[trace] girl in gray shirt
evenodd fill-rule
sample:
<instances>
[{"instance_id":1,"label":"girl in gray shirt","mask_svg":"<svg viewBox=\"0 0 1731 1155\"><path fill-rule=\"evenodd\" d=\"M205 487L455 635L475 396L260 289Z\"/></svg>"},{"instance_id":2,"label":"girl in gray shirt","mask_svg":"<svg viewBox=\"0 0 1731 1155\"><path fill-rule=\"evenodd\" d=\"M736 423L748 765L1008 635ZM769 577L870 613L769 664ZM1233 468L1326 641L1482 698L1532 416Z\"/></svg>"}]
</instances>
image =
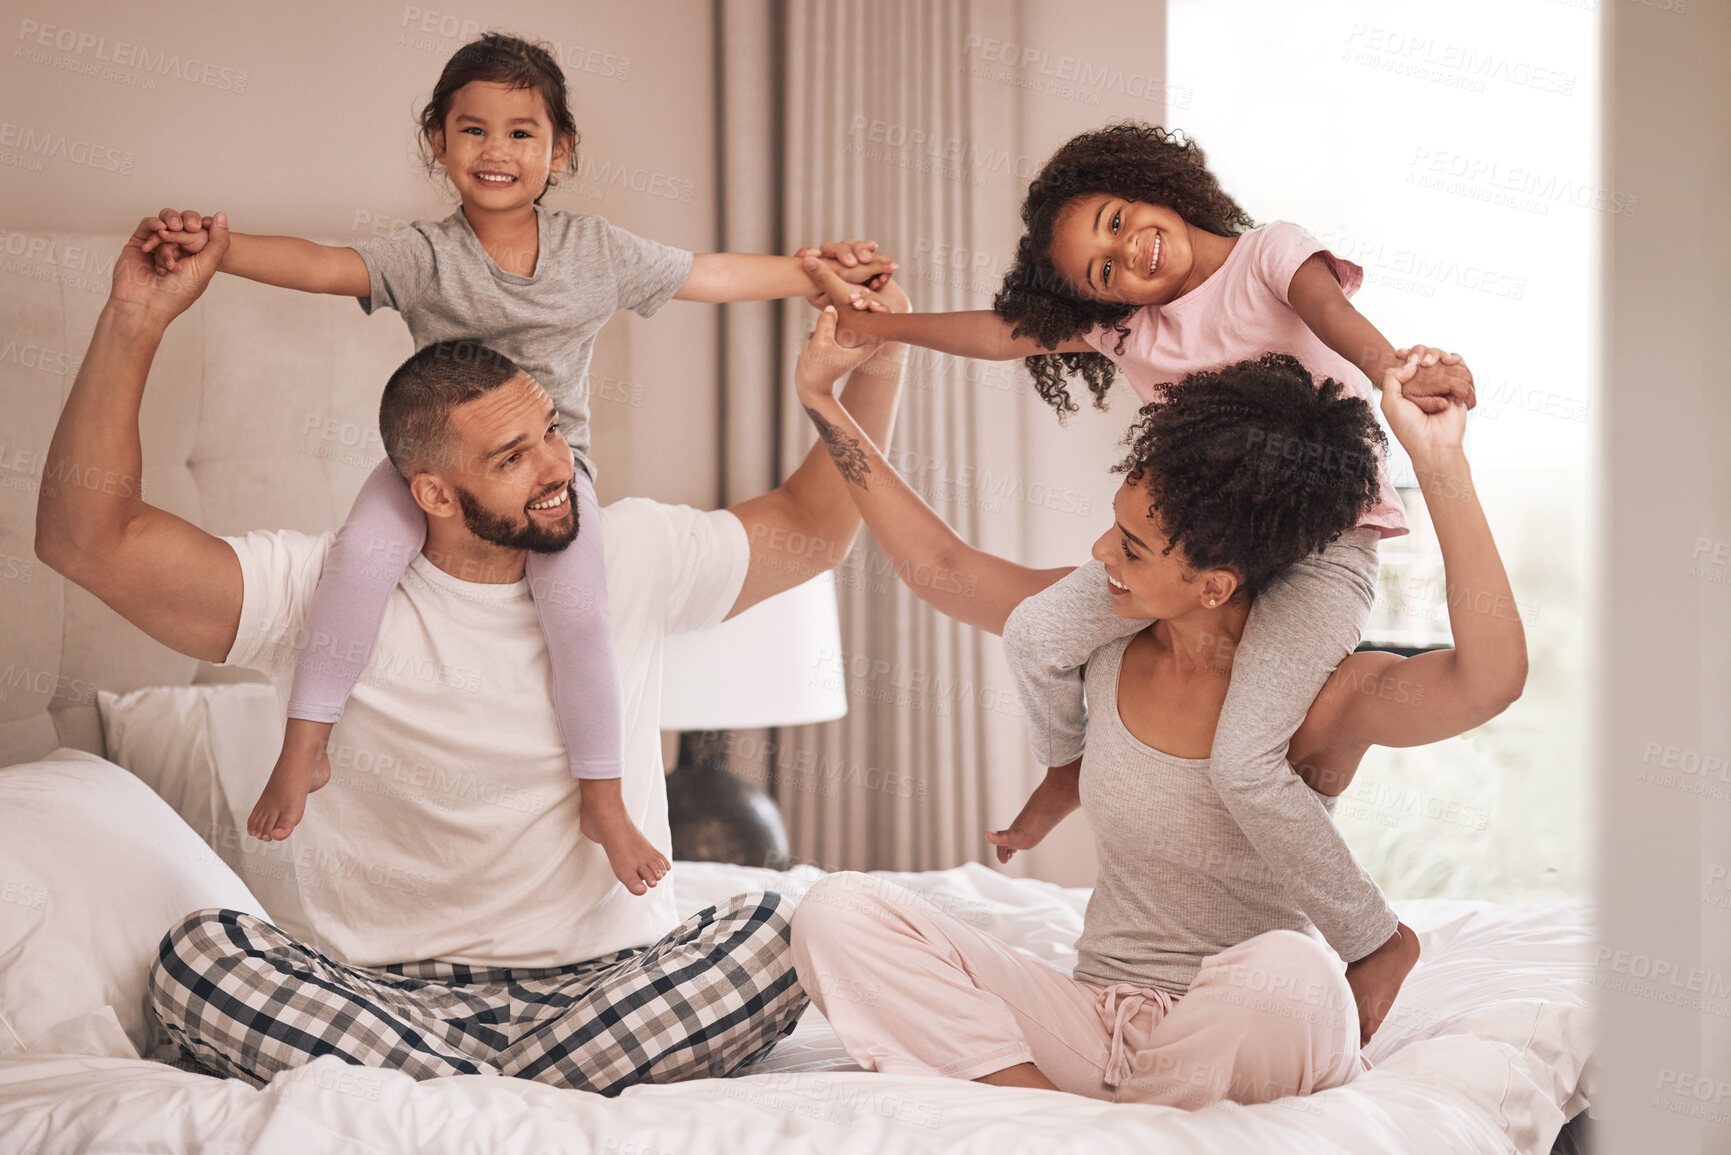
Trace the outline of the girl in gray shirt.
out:
<instances>
[{"instance_id":1,"label":"girl in gray shirt","mask_svg":"<svg viewBox=\"0 0 1731 1155\"><path fill-rule=\"evenodd\" d=\"M419 350L437 343L453 357L500 356L533 378L550 396L574 462L571 480L506 513L483 508L470 476L452 482L470 532L505 548L530 550L527 574L547 640L557 714L581 794L581 830L605 848L616 877L635 895L658 883L670 864L625 812L620 785L623 722L607 612L601 532L589 457L588 371L595 333L620 308L649 316L669 300L744 301L807 295L813 288L799 257L693 253L637 237L597 216L545 210L539 203L559 173L576 171L577 132L560 67L546 47L490 32L459 49L445 66L418 123L430 170L441 168L462 202L450 217L342 248L293 238L233 234L221 270L272 285L358 297L363 309L393 308L403 316ZM297 664L282 752L248 823L249 834L266 841L286 838L303 816L306 795L329 780L328 734L372 653L388 597L425 540L426 518L407 476L385 462L366 483L326 562L307 620L307 645ZM162 270L174 269L179 253L201 250L209 233L201 213L164 211L147 247ZM834 271L854 283L881 282L895 266L869 243L840 241ZM480 471L510 470L516 461L505 446ZM429 439L442 442L457 395L433 424ZM417 457L439 457L430 444L413 449Z\"/></svg>"}]
</instances>

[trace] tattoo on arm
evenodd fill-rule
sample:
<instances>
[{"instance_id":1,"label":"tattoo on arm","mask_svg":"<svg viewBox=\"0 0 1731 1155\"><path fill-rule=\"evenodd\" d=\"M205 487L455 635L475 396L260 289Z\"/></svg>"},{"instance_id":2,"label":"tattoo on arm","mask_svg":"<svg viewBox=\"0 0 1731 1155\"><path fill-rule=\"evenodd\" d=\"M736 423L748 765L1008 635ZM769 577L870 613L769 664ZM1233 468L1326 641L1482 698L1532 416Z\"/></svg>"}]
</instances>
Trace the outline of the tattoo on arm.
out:
<instances>
[{"instance_id":1,"label":"tattoo on arm","mask_svg":"<svg viewBox=\"0 0 1731 1155\"><path fill-rule=\"evenodd\" d=\"M857 440L823 419L816 411L807 407L806 412L814 423L820 437L824 442L838 470L846 481L863 489L868 488L866 478L871 471L865 454Z\"/></svg>"}]
</instances>

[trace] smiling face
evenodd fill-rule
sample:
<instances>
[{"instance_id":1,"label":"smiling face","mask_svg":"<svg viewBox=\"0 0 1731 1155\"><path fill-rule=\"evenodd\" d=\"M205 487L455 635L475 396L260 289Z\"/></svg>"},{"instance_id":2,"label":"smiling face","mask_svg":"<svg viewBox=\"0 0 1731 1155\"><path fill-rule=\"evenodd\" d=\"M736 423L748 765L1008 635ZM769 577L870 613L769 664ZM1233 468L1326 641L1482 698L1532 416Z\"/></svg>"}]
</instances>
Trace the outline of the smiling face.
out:
<instances>
[{"instance_id":1,"label":"smiling face","mask_svg":"<svg viewBox=\"0 0 1731 1155\"><path fill-rule=\"evenodd\" d=\"M559 433L557 413L545 391L524 372L504 384L451 410L450 421L456 468L442 478L457 495L465 526L475 536L493 545L536 552L555 552L568 546L578 532L573 486L575 471L571 450Z\"/></svg>"},{"instance_id":2,"label":"smiling face","mask_svg":"<svg viewBox=\"0 0 1731 1155\"><path fill-rule=\"evenodd\" d=\"M1166 552L1170 540L1151 511L1152 500L1143 482L1127 477L1114 498L1115 523L1095 542L1091 555L1104 564L1113 607L1120 616L1133 619L1174 619L1196 611L1211 611L1226 605L1238 588L1237 578L1229 569L1193 570L1179 547Z\"/></svg>"},{"instance_id":3,"label":"smiling face","mask_svg":"<svg viewBox=\"0 0 1731 1155\"><path fill-rule=\"evenodd\" d=\"M1136 305L1165 304L1188 290L1195 264L1190 231L1183 219L1170 208L1101 193L1079 196L1066 204L1054 225L1050 256L1057 271L1080 295L1093 299Z\"/></svg>"},{"instance_id":4,"label":"smiling face","mask_svg":"<svg viewBox=\"0 0 1731 1155\"><path fill-rule=\"evenodd\" d=\"M434 133L431 141L436 159L444 168L466 207L489 213L530 207L547 186L549 176L565 169L572 141L558 138L542 95L532 88L515 88L494 82L474 81L463 86L452 97L442 132Z\"/></svg>"}]
</instances>

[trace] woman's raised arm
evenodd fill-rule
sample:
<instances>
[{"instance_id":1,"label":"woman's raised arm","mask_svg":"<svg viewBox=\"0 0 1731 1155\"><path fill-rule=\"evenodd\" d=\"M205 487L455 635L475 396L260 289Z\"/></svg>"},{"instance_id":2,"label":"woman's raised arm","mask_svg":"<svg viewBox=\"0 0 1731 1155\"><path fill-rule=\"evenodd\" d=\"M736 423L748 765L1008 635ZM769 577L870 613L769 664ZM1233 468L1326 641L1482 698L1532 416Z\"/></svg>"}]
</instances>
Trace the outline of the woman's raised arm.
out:
<instances>
[{"instance_id":1,"label":"woman's raised arm","mask_svg":"<svg viewBox=\"0 0 1731 1155\"><path fill-rule=\"evenodd\" d=\"M1496 716L1521 695L1527 671L1527 653L1522 618L1475 489L1462 445L1467 409L1457 401L1440 413L1426 414L1401 394L1400 382L1411 373L1413 361L1389 373L1382 391L1382 408L1391 428L1411 456L1444 559L1447 606L1455 647L1404 659L1369 653L1350 656L1331 679L1330 690L1347 691L1334 736L1363 744L1402 747L1424 744L1455 736Z\"/></svg>"},{"instance_id":2,"label":"woman's raised arm","mask_svg":"<svg viewBox=\"0 0 1731 1155\"><path fill-rule=\"evenodd\" d=\"M898 577L922 599L949 616L998 635L1012 610L1027 597L1042 590L1069 572L1069 568L1036 570L969 546L908 486L856 423L834 394L834 384L827 375L795 373L795 381L800 400L848 485L849 493L878 544L888 556ZM812 340L820 352L825 343L835 348L836 314L833 307L824 309Z\"/></svg>"}]
</instances>

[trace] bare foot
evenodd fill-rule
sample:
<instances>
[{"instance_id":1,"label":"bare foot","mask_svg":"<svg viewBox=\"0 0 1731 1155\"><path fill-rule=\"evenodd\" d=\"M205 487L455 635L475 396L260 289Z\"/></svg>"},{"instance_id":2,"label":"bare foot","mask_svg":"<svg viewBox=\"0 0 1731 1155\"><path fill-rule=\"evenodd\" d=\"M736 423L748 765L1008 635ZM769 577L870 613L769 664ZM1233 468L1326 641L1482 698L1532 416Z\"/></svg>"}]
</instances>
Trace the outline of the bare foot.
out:
<instances>
[{"instance_id":1,"label":"bare foot","mask_svg":"<svg viewBox=\"0 0 1731 1155\"><path fill-rule=\"evenodd\" d=\"M1377 950L1347 966L1346 977L1358 1005L1361 1033L1361 1046L1367 1044L1388 1014L1405 979L1419 960L1420 944L1416 933L1404 924L1397 924L1396 933Z\"/></svg>"},{"instance_id":2,"label":"bare foot","mask_svg":"<svg viewBox=\"0 0 1731 1155\"><path fill-rule=\"evenodd\" d=\"M617 878L634 895L643 895L664 877L670 868L670 863L632 822L623 805L619 779L581 779L580 831L584 836L601 845Z\"/></svg>"},{"instance_id":3,"label":"bare foot","mask_svg":"<svg viewBox=\"0 0 1731 1155\"><path fill-rule=\"evenodd\" d=\"M332 725L289 718L283 747L266 786L248 819L247 832L264 842L285 840L303 817L307 795L329 783L331 772L326 746Z\"/></svg>"}]
</instances>

